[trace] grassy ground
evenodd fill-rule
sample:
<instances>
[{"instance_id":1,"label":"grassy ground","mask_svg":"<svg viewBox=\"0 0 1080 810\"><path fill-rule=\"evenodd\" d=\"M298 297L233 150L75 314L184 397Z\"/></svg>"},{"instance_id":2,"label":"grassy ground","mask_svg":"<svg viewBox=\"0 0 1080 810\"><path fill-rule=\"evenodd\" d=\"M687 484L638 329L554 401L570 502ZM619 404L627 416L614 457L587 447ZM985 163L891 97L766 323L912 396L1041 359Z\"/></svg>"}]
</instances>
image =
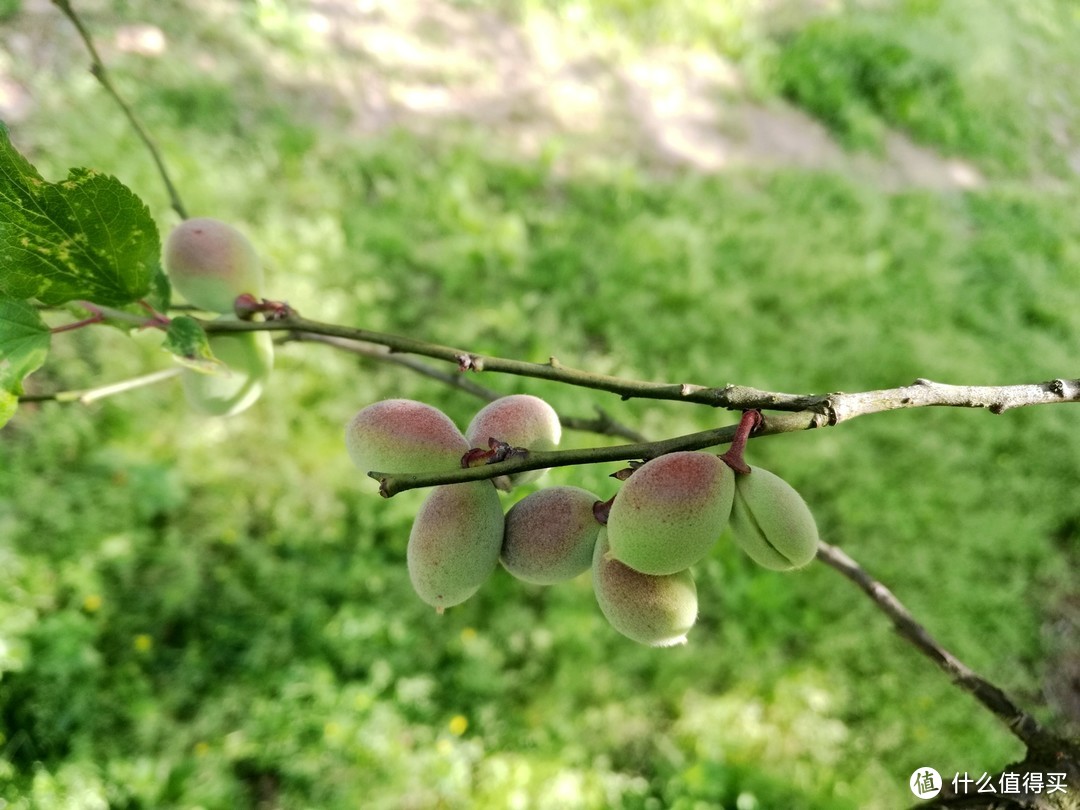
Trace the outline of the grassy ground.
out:
<instances>
[{"instance_id":1,"label":"grassy ground","mask_svg":"<svg viewBox=\"0 0 1080 810\"><path fill-rule=\"evenodd\" d=\"M317 7L334 25L324 30L304 4L210 2L192 19L186 3L129 4L121 18L101 3L86 8L120 82L160 140L189 208L241 224L268 258L272 291L310 315L536 361L554 354L572 365L639 378L818 392L894 386L921 376L957 383L1002 384L1071 376L1080 321L1080 198L1075 38L1080 22L1068 2L855 4L837 13L793 2L769 18L756 3L608 2L414 4ZM613 634L596 608L587 578L548 590L519 584L500 571L473 600L438 617L412 595L404 568L404 542L421 494L374 498L342 452L341 426L362 405L394 395L427 400L465 424L478 405L462 393L315 345L281 348L274 387L245 415L209 423L187 412L172 388L149 389L91 406L28 406L0 435L0 794L15 808L373 807L896 808L913 800L905 784L915 767L993 773L1024 753L1012 736L899 639L859 593L821 565L787 577L756 569L725 541L697 571L702 614L686 648L643 649ZM891 586L943 643L1049 723L1068 729L1068 679L1075 670L1080 440L1068 406L992 415L971 411L907 411L756 443L749 458L794 483L814 509L823 532ZM176 222L145 154L89 76L71 31L49 8L28 3L1 28L5 73L24 98L12 136L50 179L85 164L117 174L149 202L164 229ZM666 99L616 79L655 59L693 86L701 61L730 65L739 82L702 89L717 128L694 142L741 158L709 172L648 117ZM53 361L33 379L38 390L81 387L166 365L152 338L78 332L54 341ZM498 390L542 394L561 411L589 415L594 403L656 438L733 421L708 409L615 399L529 380L486 378ZM750 109L799 126L797 140L825 144L811 159L749 147L722 122ZM574 126L544 87L571 69L575 87L615 87L610 118ZM607 468L552 471L545 480L615 493ZM166 33L164 55L121 46L138 22ZM896 170L898 132L940 176ZM527 70L515 96L501 71L519 61ZM572 433L574 447L609 440Z\"/></svg>"}]
</instances>

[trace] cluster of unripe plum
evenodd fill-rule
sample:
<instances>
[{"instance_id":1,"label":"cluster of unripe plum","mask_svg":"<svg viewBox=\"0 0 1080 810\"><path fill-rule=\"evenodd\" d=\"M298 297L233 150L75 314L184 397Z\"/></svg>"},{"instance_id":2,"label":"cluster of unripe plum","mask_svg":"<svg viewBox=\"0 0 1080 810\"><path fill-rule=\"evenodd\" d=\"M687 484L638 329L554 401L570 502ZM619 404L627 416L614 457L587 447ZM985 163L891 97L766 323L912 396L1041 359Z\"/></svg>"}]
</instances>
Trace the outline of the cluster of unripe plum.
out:
<instances>
[{"instance_id":1,"label":"cluster of unripe plum","mask_svg":"<svg viewBox=\"0 0 1080 810\"><path fill-rule=\"evenodd\" d=\"M598 606L611 625L625 636L651 646L682 644L697 618L697 593L690 567L702 559L725 530L754 561L775 571L803 567L815 557L819 536L813 516L800 495L782 479L764 469L747 467L738 459L703 452L681 451L660 455L617 476L626 480L612 501L604 502L590 491L571 486L554 486L525 495L504 514L497 491L534 480L543 471L528 471L494 479L435 486L414 519L407 547L407 569L417 595L440 612L471 597L500 563L511 575L530 583L548 585L570 580L590 569ZM445 413L425 403L402 399L380 401L362 409L346 426L346 447L359 470L399 473L438 472L504 458L496 450L551 450L559 443L561 428L556 412L543 400L526 394L498 398L478 412L463 434Z\"/></svg>"},{"instance_id":2,"label":"cluster of unripe plum","mask_svg":"<svg viewBox=\"0 0 1080 810\"><path fill-rule=\"evenodd\" d=\"M626 482L610 502L576 486L555 486L526 495L504 514L498 492L536 479L543 471L528 471L486 480L437 486L429 493L413 523L407 550L408 571L417 595L440 612L471 597L500 563L511 575L530 583L548 585L572 579L590 569L599 606L611 625L630 639L662 647L684 642L697 617L697 594L690 568L707 554L727 527L736 543L754 560L770 569L787 570L807 564L817 552L818 532L812 515L797 491L769 471L745 467L740 450L735 455L685 451L666 453L615 476ZM345 442L353 462L364 472L407 473L437 472L499 460L510 454L555 449L562 434L556 411L536 396L516 395L500 398L478 412L463 434L447 415L427 404L403 399L380 401L361 410L348 425ZM239 296L262 297L263 276L257 253L243 234L220 219L196 218L179 224L166 241L163 260L172 285L192 306L233 320ZM208 415L232 415L256 401L273 367L273 346L268 331L243 331L209 335L210 350L221 363L214 374L184 368L182 386L190 405Z\"/></svg>"},{"instance_id":3,"label":"cluster of unripe plum","mask_svg":"<svg viewBox=\"0 0 1080 810\"><path fill-rule=\"evenodd\" d=\"M171 232L164 247L164 264L171 284L191 305L201 310L218 314L218 320L235 319L234 302L240 295L247 294L259 299L263 294L263 274L258 255L248 239L232 225L213 218L187 219ZM212 334L208 339L210 350L220 363L207 373L190 368L184 368L181 379L186 399L195 410L209 415L228 416L244 410L257 400L273 367L274 352L271 337L267 331Z\"/></svg>"}]
</instances>

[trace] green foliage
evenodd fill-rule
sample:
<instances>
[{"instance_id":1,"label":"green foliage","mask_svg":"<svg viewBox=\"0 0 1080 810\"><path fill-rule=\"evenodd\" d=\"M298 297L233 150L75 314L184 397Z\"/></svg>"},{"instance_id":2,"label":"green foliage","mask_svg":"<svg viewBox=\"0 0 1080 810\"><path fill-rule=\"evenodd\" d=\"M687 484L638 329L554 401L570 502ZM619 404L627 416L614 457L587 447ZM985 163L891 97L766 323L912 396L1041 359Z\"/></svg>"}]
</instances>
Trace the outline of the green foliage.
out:
<instances>
[{"instance_id":1,"label":"green foliage","mask_svg":"<svg viewBox=\"0 0 1080 810\"><path fill-rule=\"evenodd\" d=\"M23 393L23 380L43 364L47 356L50 343L50 331L36 310L26 302L0 300L0 427L7 423L17 410L17 396Z\"/></svg>"},{"instance_id":2,"label":"green foliage","mask_svg":"<svg viewBox=\"0 0 1080 810\"><path fill-rule=\"evenodd\" d=\"M166 330L162 348L176 356L179 362L200 369L211 371L214 364L214 356L211 350L208 337L204 329L195 319L185 315L178 315L171 318Z\"/></svg>"},{"instance_id":3,"label":"green foliage","mask_svg":"<svg viewBox=\"0 0 1080 810\"><path fill-rule=\"evenodd\" d=\"M1034 60L1028 37L1034 15L1056 14L1054 2L1025 5L1009 2L990 4L965 2L899 2L880 9L825 15L784 38L772 61L772 85L782 94L820 119L849 146L880 149L888 127L908 132L917 141L981 162L992 170L1009 172L1060 171L1065 169L1068 153L1052 141L1045 125L1046 105L1025 89L1031 81L1046 81L1028 73ZM1063 19L1058 22L1070 30L1076 24Z\"/></svg>"},{"instance_id":4,"label":"green foliage","mask_svg":"<svg viewBox=\"0 0 1080 810\"><path fill-rule=\"evenodd\" d=\"M37 299L50 306L82 298L103 305L127 305L148 293L160 268L160 244L157 228L145 204L117 179L89 169L72 169L65 181L50 184L12 147L7 128L0 123L0 296L13 299Z\"/></svg>"},{"instance_id":5,"label":"green foliage","mask_svg":"<svg viewBox=\"0 0 1080 810\"><path fill-rule=\"evenodd\" d=\"M88 407L29 405L0 434L0 794L15 807L245 807L272 793L282 807L675 807L894 808L912 801L905 782L915 766L942 762L945 770L1004 765L1021 755L1015 740L906 646L857 591L817 564L792 577L762 570L725 542L695 568L702 611L688 645L659 652L619 638L599 615L586 577L541 590L497 571L472 599L439 617L413 595L405 570L405 540L423 495L370 498L341 447L341 425L364 404L393 396L432 402L464 426L478 405L463 393L319 346L290 345L279 353L282 380L244 415L207 425L168 388L138 391ZM123 78L144 87L147 121L185 121L183 131L155 128L188 204L251 223L252 239L268 257L269 289L313 317L416 335L542 362L552 354L572 365L643 378L822 392L896 385L919 376L973 384L1043 380L1072 370L1080 324L1080 192L1070 174L1053 184L992 181L965 194L891 189L823 170L736 170L717 176L654 174L622 159L579 167L557 141L525 159L492 134L441 123L434 139L390 131L366 137L282 109L283 86L250 78L265 59L246 20L213 19L220 50L207 49L236 101L193 104L187 119L149 88L163 72L199 63L182 38L191 14L154 3L175 50L168 60L132 62ZM841 545L894 590L947 646L1055 724L1066 718L1032 688L1061 674L1051 657L1059 603L1075 592L1080 442L1070 407L990 414L943 409L891 414L801 435L753 441L753 459L791 482L812 506L824 539ZM77 162L121 175L165 224L171 216L149 162L132 159L138 145L93 84L27 68L18 79L39 89L39 104L18 134L46 176ZM78 388L141 371L161 358L159 342L110 330L85 330L54 339L49 363L29 379L33 392ZM540 395L566 413L589 414L594 403L654 437L713 426L726 415L671 403L626 402L534 381L479 377L502 391ZM1020 69L1002 85L1025 92L1069 90L1075 37L1036 1L1022 29L1038 44L1039 82ZM605 469L551 470L549 483L582 486L607 499L616 491ZM878 42L899 41L934 66L948 61L909 44L902 18L884 16ZM204 73L168 82L193 98ZM967 88L967 74L954 64L941 82ZM566 447L604 441L571 432ZM843 102L865 110L862 92Z\"/></svg>"}]
</instances>

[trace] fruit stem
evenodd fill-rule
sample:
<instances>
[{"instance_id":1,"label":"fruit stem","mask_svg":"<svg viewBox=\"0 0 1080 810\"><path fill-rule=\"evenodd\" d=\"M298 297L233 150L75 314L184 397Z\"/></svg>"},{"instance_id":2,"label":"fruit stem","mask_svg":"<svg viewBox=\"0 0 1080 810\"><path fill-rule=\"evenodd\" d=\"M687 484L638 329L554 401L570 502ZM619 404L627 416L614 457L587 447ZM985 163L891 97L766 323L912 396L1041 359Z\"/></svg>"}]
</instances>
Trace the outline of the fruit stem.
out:
<instances>
[{"instance_id":1,"label":"fruit stem","mask_svg":"<svg viewBox=\"0 0 1080 810\"><path fill-rule=\"evenodd\" d=\"M171 322L169 317L159 312L150 304L144 299L140 299L138 303L143 309L149 313L151 319L141 328L156 328L167 329Z\"/></svg>"},{"instance_id":2,"label":"fruit stem","mask_svg":"<svg viewBox=\"0 0 1080 810\"><path fill-rule=\"evenodd\" d=\"M95 311L91 316L81 320L66 324L54 327L50 329L51 334L56 334L68 331L72 331L95 324L100 323L104 320L104 314L100 311Z\"/></svg>"},{"instance_id":3,"label":"fruit stem","mask_svg":"<svg viewBox=\"0 0 1080 810\"><path fill-rule=\"evenodd\" d=\"M718 456L735 472L741 474L751 474L751 469L745 462L743 456L748 438L764 421L762 414L759 410L748 410L743 413L728 451Z\"/></svg>"}]
</instances>

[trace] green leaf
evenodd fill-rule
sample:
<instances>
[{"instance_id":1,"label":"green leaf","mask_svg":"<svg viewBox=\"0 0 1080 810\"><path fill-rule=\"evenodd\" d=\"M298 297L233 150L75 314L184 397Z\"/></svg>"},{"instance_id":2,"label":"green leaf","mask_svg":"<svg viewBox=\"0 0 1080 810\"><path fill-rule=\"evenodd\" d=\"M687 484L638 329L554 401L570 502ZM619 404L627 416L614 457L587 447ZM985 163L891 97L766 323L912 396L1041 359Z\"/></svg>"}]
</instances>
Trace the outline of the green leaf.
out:
<instances>
[{"instance_id":1,"label":"green leaf","mask_svg":"<svg viewBox=\"0 0 1080 810\"><path fill-rule=\"evenodd\" d=\"M222 369L221 363L213 355L206 332L196 320L188 316L176 316L170 321L162 347L173 354L179 363L204 373L220 373Z\"/></svg>"},{"instance_id":2,"label":"green leaf","mask_svg":"<svg viewBox=\"0 0 1080 810\"><path fill-rule=\"evenodd\" d=\"M163 313L167 312L171 303L171 285L163 269L159 266L153 277L151 284L151 288L148 294L145 298L146 302L158 312Z\"/></svg>"},{"instance_id":3,"label":"green leaf","mask_svg":"<svg viewBox=\"0 0 1080 810\"><path fill-rule=\"evenodd\" d=\"M51 334L49 329L33 306L26 302L0 300L0 428L15 414L19 395L23 393L22 380L44 364L49 349Z\"/></svg>"},{"instance_id":4,"label":"green leaf","mask_svg":"<svg viewBox=\"0 0 1080 810\"><path fill-rule=\"evenodd\" d=\"M82 298L106 306L120 306L137 300L150 292L160 268L160 240L157 228L145 204L116 178L88 169L71 169L66 180L58 183L47 183L32 165L11 145L6 127L0 121L0 296L16 299L37 299L51 307Z\"/></svg>"}]
</instances>

